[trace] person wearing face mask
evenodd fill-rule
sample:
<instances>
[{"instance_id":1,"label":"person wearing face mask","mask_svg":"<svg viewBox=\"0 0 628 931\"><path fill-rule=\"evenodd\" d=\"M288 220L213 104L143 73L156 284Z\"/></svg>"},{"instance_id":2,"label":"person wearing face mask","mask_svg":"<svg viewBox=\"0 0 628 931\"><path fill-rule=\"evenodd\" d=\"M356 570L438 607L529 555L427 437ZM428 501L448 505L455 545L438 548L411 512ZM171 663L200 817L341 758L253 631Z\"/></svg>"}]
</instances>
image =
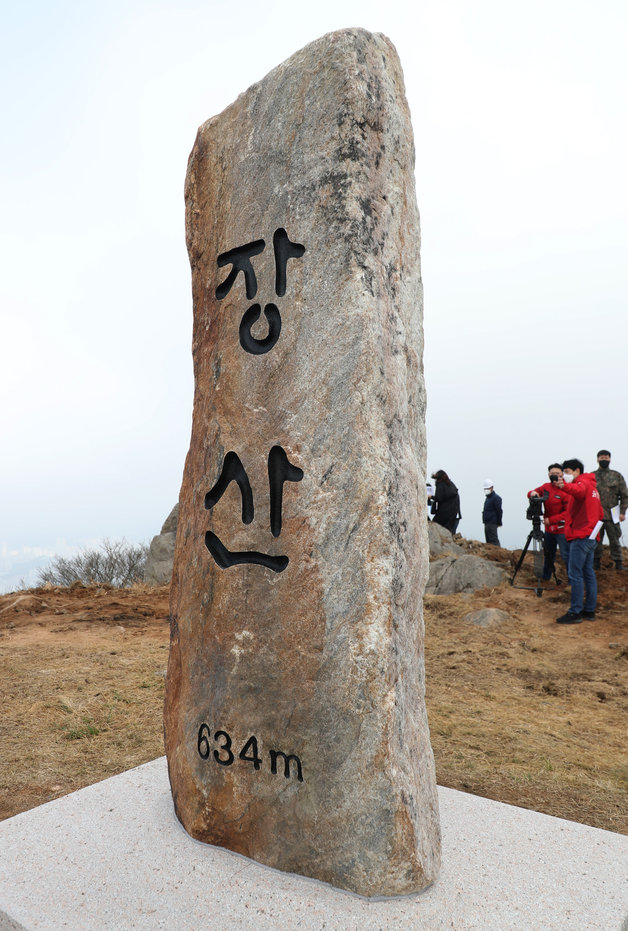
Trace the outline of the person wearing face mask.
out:
<instances>
[{"instance_id":1,"label":"person wearing face mask","mask_svg":"<svg viewBox=\"0 0 628 931\"><path fill-rule=\"evenodd\" d=\"M549 481L527 493L529 498L542 496L546 491L548 496L544 503L544 538L543 542L544 554L543 580L549 580L554 570L557 545L566 568L568 564L568 545L565 539L564 532L566 514L570 499L565 492L557 487L557 482L563 478L563 469L559 463L554 463L548 466L548 473Z\"/></svg>"},{"instance_id":2,"label":"person wearing face mask","mask_svg":"<svg viewBox=\"0 0 628 931\"><path fill-rule=\"evenodd\" d=\"M602 524L604 514L596 484L594 473L585 473L583 463L577 459L563 461L563 477L555 484L566 493L570 501L565 523L565 537L569 545L568 564L568 577L571 588L571 602L569 610L555 621L560 624L570 624L581 623L583 619L594 621L597 598L597 583L593 566L594 554L596 546L596 536Z\"/></svg>"},{"instance_id":3,"label":"person wearing face mask","mask_svg":"<svg viewBox=\"0 0 628 931\"><path fill-rule=\"evenodd\" d=\"M434 516L433 521L441 525L455 535L461 517L459 492L457 488L444 470L439 470L431 475L435 483L435 490L431 502L431 512Z\"/></svg>"},{"instance_id":4,"label":"person wearing face mask","mask_svg":"<svg viewBox=\"0 0 628 931\"><path fill-rule=\"evenodd\" d=\"M502 506L502 498L494 491L493 482L489 479L485 479L484 486L485 501L483 509L482 518L485 529L485 541L489 544L500 546L497 530L502 526L503 511Z\"/></svg>"},{"instance_id":5,"label":"person wearing face mask","mask_svg":"<svg viewBox=\"0 0 628 931\"><path fill-rule=\"evenodd\" d=\"M603 552L603 541L605 531L608 537L611 555L617 570L623 570L622 548L620 542L621 529L620 524L613 521L611 508L620 507L619 522L624 522L628 500L628 490L624 477L620 472L610 469L611 454L607 449L602 449L597 453L598 469L594 473L604 513L604 523L594 557L594 568L599 569Z\"/></svg>"}]
</instances>

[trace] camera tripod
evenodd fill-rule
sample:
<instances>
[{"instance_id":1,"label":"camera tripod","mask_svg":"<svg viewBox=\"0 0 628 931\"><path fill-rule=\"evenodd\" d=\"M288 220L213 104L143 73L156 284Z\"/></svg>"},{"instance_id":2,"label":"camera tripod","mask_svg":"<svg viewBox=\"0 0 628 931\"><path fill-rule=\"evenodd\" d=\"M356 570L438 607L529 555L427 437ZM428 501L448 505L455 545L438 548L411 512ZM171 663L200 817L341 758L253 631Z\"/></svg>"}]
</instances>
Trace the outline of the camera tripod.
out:
<instances>
[{"instance_id":1,"label":"camera tripod","mask_svg":"<svg viewBox=\"0 0 628 931\"><path fill-rule=\"evenodd\" d=\"M510 582L511 586L527 590L535 591L537 597L542 597L543 589L540 584L534 587L526 586L514 586L514 581L517 574L523 563L526 554L532 543L533 563L533 568L534 574L539 583L543 578L543 573L545 557L544 546L544 535L541 529L541 516L534 516L532 519L532 528L528 536ZM554 579L557 585L561 585L561 581L557 577L555 567L552 571Z\"/></svg>"}]
</instances>

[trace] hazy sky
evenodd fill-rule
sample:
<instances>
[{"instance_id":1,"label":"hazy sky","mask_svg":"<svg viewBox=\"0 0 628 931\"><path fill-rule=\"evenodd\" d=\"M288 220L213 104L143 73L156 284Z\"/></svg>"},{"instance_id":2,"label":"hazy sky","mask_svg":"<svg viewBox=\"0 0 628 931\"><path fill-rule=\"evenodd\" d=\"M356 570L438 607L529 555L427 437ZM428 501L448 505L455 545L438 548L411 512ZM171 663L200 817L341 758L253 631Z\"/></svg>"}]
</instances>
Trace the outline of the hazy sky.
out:
<instances>
[{"instance_id":1,"label":"hazy sky","mask_svg":"<svg viewBox=\"0 0 628 931\"><path fill-rule=\"evenodd\" d=\"M626 103L627 6L619 2L469 0L287 3L113 0L107 4L27 1L4 9L0 60L2 96L1 187L2 424L0 571L42 553L124 536L131 542L151 539L176 501L189 439L192 399L190 275L184 240L183 177L197 127L303 45L336 28L359 26L389 35L401 58L415 133L417 190L422 227L428 405L428 469L445 468L461 489L464 535L481 538L482 481L489 476L504 499L503 544L520 547L530 528L525 519L525 491L544 480L548 462L577 455L592 469L598 447L611 448L614 466L628 473L625 399L628 211Z\"/></svg>"}]
</instances>

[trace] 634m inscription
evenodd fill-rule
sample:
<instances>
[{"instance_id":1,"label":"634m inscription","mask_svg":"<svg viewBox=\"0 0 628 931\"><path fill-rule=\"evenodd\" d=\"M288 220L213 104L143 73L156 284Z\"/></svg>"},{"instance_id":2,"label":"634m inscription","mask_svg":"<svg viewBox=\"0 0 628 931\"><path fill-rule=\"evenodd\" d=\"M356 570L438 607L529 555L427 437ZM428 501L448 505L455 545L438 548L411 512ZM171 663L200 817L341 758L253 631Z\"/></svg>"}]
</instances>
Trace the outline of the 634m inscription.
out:
<instances>
[{"instance_id":1,"label":"634m inscription","mask_svg":"<svg viewBox=\"0 0 628 931\"><path fill-rule=\"evenodd\" d=\"M225 731L220 729L215 731L212 739L210 728L206 723L202 723L199 728L197 740L197 749L200 757L204 760L208 760L212 757L215 762L224 767L233 765L236 759L232 747L232 737ZM283 759L285 779L291 778L293 771L291 767L294 763L296 777L299 782L303 782L302 764L300 758L294 754L287 754L283 751L271 749L268 753L271 774L276 775L279 758ZM257 738L253 735L247 740L238 753L238 759L253 765L255 771L260 771L264 759L259 755L259 744ZM212 751L210 744L210 738L219 746Z\"/></svg>"}]
</instances>

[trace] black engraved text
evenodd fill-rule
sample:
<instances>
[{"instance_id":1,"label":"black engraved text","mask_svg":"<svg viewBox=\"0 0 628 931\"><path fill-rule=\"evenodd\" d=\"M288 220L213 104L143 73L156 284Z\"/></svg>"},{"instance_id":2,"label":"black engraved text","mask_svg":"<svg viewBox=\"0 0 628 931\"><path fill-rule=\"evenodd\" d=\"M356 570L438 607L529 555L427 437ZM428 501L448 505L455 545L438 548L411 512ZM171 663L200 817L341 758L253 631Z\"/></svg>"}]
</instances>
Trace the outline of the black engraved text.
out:
<instances>
[{"instance_id":1,"label":"black engraved text","mask_svg":"<svg viewBox=\"0 0 628 931\"><path fill-rule=\"evenodd\" d=\"M268 456L268 474L270 494L270 527L272 535L276 538L280 535L282 526L283 488L285 482L299 482L303 479L304 471L291 463L284 449L278 445L274 445ZM231 482L235 481L240 491L242 503L241 514L242 524L249 525L254 520L254 508L253 495L249 479L240 457L234 451L229 451L225 457L219 478L206 495L204 504L206 509L211 510L217 505ZM230 551L213 531L208 530L205 534L205 545L220 569L227 569L239 564L257 564L276 572L282 572L289 563L289 558L284 555L275 556L254 550Z\"/></svg>"},{"instance_id":2,"label":"black engraved text","mask_svg":"<svg viewBox=\"0 0 628 931\"><path fill-rule=\"evenodd\" d=\"M285 779L295 778L299 783L304 781L302 760L295 754L285 752L281 750L270 749L266 755L260 751L260 744L256 735L251 735L242 746L236 758L243 763L251 764L255 772L261 771L266 759L271 775L283 775ZM197 738L197 752L203 761L211 760L223 767L231 767L236 760L232 739L229 733L221 729L215 730L213 738L209 727L206 723L202 723L199 728ZM278 770L278 761L280 765Z\"/></svg>"}]
</instances>

